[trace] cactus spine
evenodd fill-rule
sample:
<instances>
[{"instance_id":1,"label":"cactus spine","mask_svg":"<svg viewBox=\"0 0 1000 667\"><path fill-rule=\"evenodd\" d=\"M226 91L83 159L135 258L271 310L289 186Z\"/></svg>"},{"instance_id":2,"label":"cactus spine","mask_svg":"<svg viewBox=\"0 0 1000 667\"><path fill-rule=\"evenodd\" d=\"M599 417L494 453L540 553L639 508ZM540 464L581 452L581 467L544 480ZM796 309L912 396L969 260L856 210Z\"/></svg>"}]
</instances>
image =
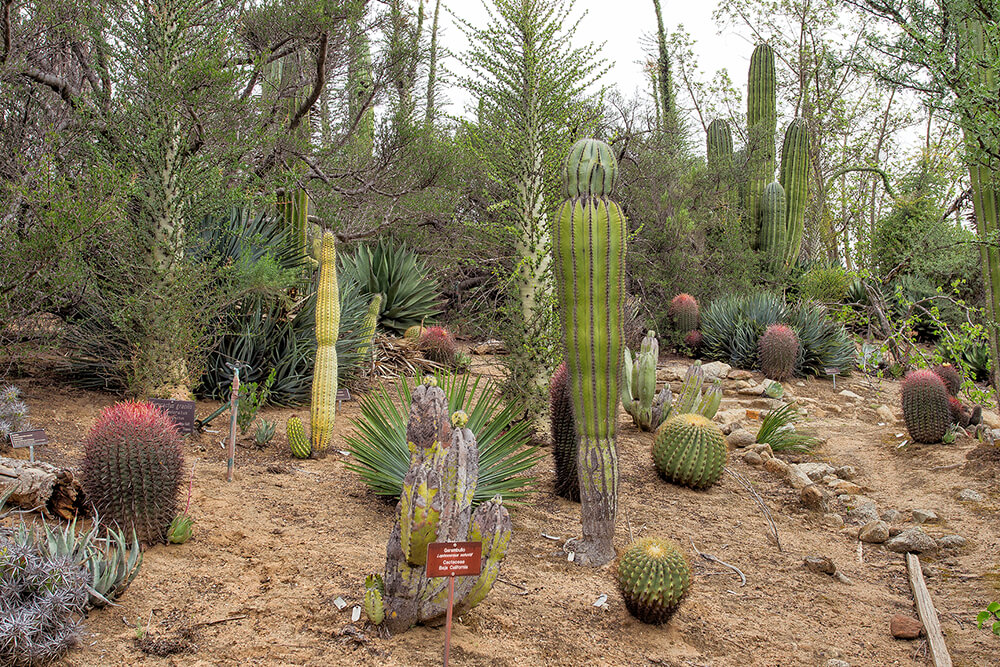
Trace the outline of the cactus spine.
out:
<instances>
[{"instance_id":1,"label":"cactus spine","mask_svg":"<svg viewBox=\"0 0 1000 667\"><path fill-rule=\"evenodd\" d=\"M730 127L724 119L714 119L707 128L707 159L709 167L716 170L730 166L733 160L733 142Z\"/></svg>"},{"instance_id":2,"label":"cactus spine","mask_svg":"<svg viewBox=\"0 0 1000 667\"><path fill-rule=\"evenodd\" d=\"M327 230L322 238L319 281L316 305L315 326L317 345L312 387L311 408L311 445L313 455L324 456L330 442L336 415L336 397L338 385L338 365L336 349L340 317L339 295L336 271L336 259L335 236Z\"/></svg>"},{"instance_id":3,"label":"cactus spine","mask_svg":"<svg viewBox=\"0 0 1000 667\"><path fill-rule=\"evenodd\" d=\"M617 167L610 149L593 140L583 140L588 149L581 151L575 145L566 166L567 191L572 195L560 207L554 221L553 244L561 322L563 327L574 414L579 442L578 458L583 536L577 551L577 563L600 566L614 558L613 540L617 505L618 466L615 440L619 382L624 347L623 338L624 266L626 240L625 217L619 206L607 196L613 186ZM580 174L586 172L578 161L586 159L590 162L590 194L580 197Z\"/></svg>"},{"instance_id":4,"label":"cactus spine","mask_svg":"<svg viewBox=\"0 0 1000 667\"><path fill-rule=\"evenodd\" d=\"M755 49L751 57L748 79L748 149L750 180L745 209L753 222L752 233L759 235L761 219L760 202L767 184L772 181L775 170L774 138L777 124L776 108L775 69L774 52L768 44L760 44Z\"/></svg>"},{"instance_id":5,"label":"cactus spine","mask_svg":"<svg viewBox=\"0 0 1000 667\"><path fill-rule=\"evenodd\" d=\"M411 451L411 460L397 508L397 520L389 539L384 577L373 576L366 579L365 608L372 623L384 622L390 632L397 633L417 624L439 620L447 611L447 578L428 578L425 567L428 543L443 541L480 541L483 545L480 576L462 577L455 584L455 607L457 613L463 613L483 600L499 574L500 563L507 550L511 536L511 521L498 496L483 504L473 513L471 507L478 477L478 453L475 437L458 413L453 417L454 429L449 426L447 419L447 399L441 389L428 382L413 392L407 435Z\"/></svg>"},{"instance_id":6,"label":"cactus spine","mask_svg":"<svg viewBox=\"0 0 1000 667\"><path fill-rule=\"evenodd\" d=\"M787 266L794 265L799 255L804 232L804 223L806 203L808 197L809 137L805 120L797 117L789 125L785 132L782 148L779 180L786 197L785 231L786 235L783 263Z\"/></svg>"},{"instance_id":7,"label":"cactus spine","mask_svg":"<svg viewBox=\"0 0 1000 667\"><path fill-rule=\"evenodd\" d=\"M569 385L568 371L565 361L558 368L552 378L550 386L550 415L556 476L555 489L556 494L564 498L577 502L579 501L579 487L577 467L578 446Z\"/></svg>"},{"instance_id":8,"label":"cactus spine","mask_svg":"<svg viewBox=\"0 0 1000 667\"><path fill-rule=\"evenodd\" d=\"M760 228L758 243L759 249L766 259L769 269L773 272L784 266L786 239L785 217L786 213L786 199L784 190L779 182L773 182L767 185L760 200L759 211Z\"/></svg>"},{"instance_id":9,"label":"cactus spine","mask_svg":"<svg viewBox=\"0 0 1000 667\"><path fill-rule=\"evenodd\" d=\"M672 300L668 309L668 314L672 319L678 332L685 333L698 329L699 319L699 306L697 300L692 296L685 293L677 294Z\"/></svg>"},{"instance_id":10,"label":"cactus spine","mask_svg":"<svg viewBox=\"0 0 1000 667\"><path fill-rule=\"evenodd\" d=\"M793 377L796 362L801 348L798 338L794 331L786 325L780 324L774 324L769 326L759 340L758 349L761 368L766 377L781 382Z\"/></svg>"},{"instance_id":11,"label":"cactus spine","mask_svg":"<svg viewBox=\"0 0 1000 667\"><path fill-rule=\"evenodd\" d=\"M908 432L914 441L927 444L940 442L952 422L952 418L946 386L939 376L930 370L922 369L908 373L902 385L902 398L904 419Z\"/></svg>"}]
</instances>

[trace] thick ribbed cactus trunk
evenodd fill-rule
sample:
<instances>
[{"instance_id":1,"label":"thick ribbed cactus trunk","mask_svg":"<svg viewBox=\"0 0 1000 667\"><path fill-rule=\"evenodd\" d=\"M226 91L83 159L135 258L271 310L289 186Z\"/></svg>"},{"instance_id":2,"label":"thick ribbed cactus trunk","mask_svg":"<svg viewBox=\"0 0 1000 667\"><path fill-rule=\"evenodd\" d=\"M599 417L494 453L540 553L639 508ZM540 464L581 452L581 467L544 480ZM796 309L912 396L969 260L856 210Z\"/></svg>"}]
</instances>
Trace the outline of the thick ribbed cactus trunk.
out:
<instances>
[{"instance_id":1,"label":"thick ribbed cactus trunk","mask_svg":"<svg viewBox=\"0 0 1000 667\"><path fill-rule=\"evenodd\" d=\"M760 212L760 231L758 241L759 249L766 259L769 268L772 272L777 271L784 266L785 253L787 240L786 219L786 209L787 205L785 192L780 183L772 181L765 189L759 204Z\"/></svg>"},{"instance_id":2,"label":"thick ribbed cactus trunk","mask_svg":"<svg viewBox=\"0 0 1000 667\"><path fill-rule=\"evenodd\" d=\"M719 170L731 166L734 156L732 135L728 123L723 119L714 119L707 128L707 161L710 169Z\"/></svg>"},{"instance_id":3,"label":"thick ribbed cactus trunk","mask_svg":"<svg viewBox=\"0 0 1000 667\"><path fill-rule=\"evenodd\" d=\"M583 140L589 148L581 153L573 152L574 162L567 164L566 172L575 178L566 180L569 197L559 208L554 227L553 242L560 310L579 446L578 460L583 538L576 548L577 563L598 566L608 563L615 555L613 544L617 503L618 465L615 439L620 371L624 347L623 338L624 261L626 240L625 218L619 206L608 197L616 168L613 155L602 147L603 142ZM591 177L579 177L581 160L587 164Z\"/></svg>"},{"instance_id":4,"label":"thick ribbed cactus trunk","mask_svg":"<svg viewBox=\"0 0 1000 667\"><path fill-rule=\"evenodd\" d=\"M339 291L336 273L336 252L334 235L327 230L322 237L319 281L316 304L315 327L317 346L313 377L311 404L311 443L313 456L324 456L330 442L336 415L336 397L338 386L338 363L336 349L340 318Z\"/></svg>"},{"instance_id":5,"label":"thick ribbed cactus trunk","mask_svg":"<svg viewBox=\"0 0 1000 667\"><path fill-rule=\"evenodd\" d=\"M786 198L786 249L784 255L785 266L793 266L798 259L804 232L804 224L806 204L808 196L809 135L805 120L797 117L789 125L785 133L782 148L779 181L784 190Z\"/></svg>"},{"instance_id":6,"label":"thick ribbed cactus trunk","mask_svg":"<svg viewBox=\"0 0 1000 667\"><path fill-rule=\"evenodd\" d=\"M308 255L309 251L307 238L308 224L308 206L309 200L307 192L301 188L297 188L291 191L287 191L280 203L280 212L284 220L289 233L288 237L290 246L293 251Z\"/></svg>"},{"instance_id":7,"label":"thick ribbed cactus trunk","mask_svg":"<svg viewBox=\"0 0 1000 667\"><path fill-rule=\"evenodd\" d=\"M364 362L368 362L372 344L378 321L378 317L380 313L383 299L381 293L373 295L369 308L362 325L362 344L359 348L359 356Z\"/></svg>"},{"instance_id":8,"label":"thick ribbed cactus trunk","mask_svg":"<svg viewBox=\"0 0 1000 667\"><path fill-rule=\"evenodd\" d=\"M777 126L775 76L775 64L773 51L768 44L760 44L755 49L751 58L748 82L748 110L747 114L748 130L748 163L749 179L748 196L745 204L746 212L753 224L751 230L753 236L758 236L760 227L760 211L759 202L768 183L773 181L775 169L775 153L774 138Z\"/></svg>"}]
</instances>

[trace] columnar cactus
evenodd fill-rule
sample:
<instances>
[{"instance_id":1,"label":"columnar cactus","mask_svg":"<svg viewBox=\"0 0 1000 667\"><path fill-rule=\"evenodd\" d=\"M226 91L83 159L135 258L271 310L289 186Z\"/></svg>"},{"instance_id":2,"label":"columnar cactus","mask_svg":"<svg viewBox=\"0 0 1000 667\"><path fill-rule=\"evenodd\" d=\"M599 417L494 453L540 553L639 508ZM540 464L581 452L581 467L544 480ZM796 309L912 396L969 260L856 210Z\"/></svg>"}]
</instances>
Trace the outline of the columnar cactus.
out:
<instances>
[{"instance_id":1,"label":"columnar cactus","mask_svg":"<svg viewBox=\"0 0 1000 667\"><path fill-rule=\"evenodd\" d=\"M311 445L305 434L303 425L299 417L293 415L286 421L286 434L291 453L296 458L303 459L308 458L311 452Z\"/></svg>"},{"instance_id":2,"label":"columnar cactus","mask_svg":"<svg viewBox=\"0 0 1000 667\"><path fill-rule=\"evenodd\" d=\"M943 381L950 396L957 397L961 387L962 381L961 373L951 364L946 363L935 366L931 369Z\"/></svg>"},{"instance_id":3,"label":"columnar cactus","mask_svg":"<svg viewBox=\"0 0 1000 667\"><path fill-rule=\"evenodd\" d=\"M642 341L640 351L636 356L634 364L629 350L625 348L621 384L621 400L623 408L632 416L634 424L644 431L654 430L666 417L670 410L671 396L669 386L665 386L657 395L655 391L656 375L659 353L658 342L654 331L649 331Z\"/></svg>"},{"instance_id":4,"label":"columnar cactus","mask_svg":"<svg viewBox=\"0 0 1000 667\"><path fill-rule=\"evenodd\" d=\"M170 524L176 514L178 493L183 479L184 461L180 435L176 427L163 410L148 403L127 401L105 408L85 438L81 480L83 491L102 519L116 523L126 532L134 529L139 539L148 544L163 542Z\"/></svg>"},{"instance_id":5,"label":"columnar cactus","mask_svg":"<svg viewBox=\"0 0 1000 667\"><path fill-rule=\"evenodd\" d=\"M707 157L709 168L720 169L731 165L733 158L733 142L731 133L728 123L723 119L714 119L707 128Z\"/></svg>"},{"instance_id":6,"label":"columnar cactus","mask_svg":"<svg viewBox=\"0 0 1000 667\"><path fill-rule=\"evenodd\" d=\"M384 623L390 632L397 633L417 624L437 621L447 613L447 578L429 578L426 571L427 545L442 541L480 541L482 545L481 575L460 578L455 583L455 608L459 614L483 601L499 574L500 563L507 550L511 536L511 521L498 496L483 504L473 513L471 507L478 477L478 452L474 434L465 427L468 417L460 412L452 416L453 430L447 420L447 400L443 391L428 381L413 392L407 435L411 452L411 460L397 508L397 520L388 542L385 575L368 577L364 599L366 612L373 623Z\"/></svg>"},{"instance_id":7,"label":"columnar cactus","mask_svg":"<svg viewBox=\"0 0 1000 667\"><path fill-rule=\"evenodd\" d=\"M570 392L568 371L565 361L557 369L550 383L550 415L556 476L555 489L557 495L573 501L579 502L579 485L577 467L578 446Z\"/></svg>"},{"instance_id":8,"label":"columnar cactus","mask_svg":"<svg viewBox=\"0 0 1000 667\"><path fill-rule=\"evenodd\" d=\"M931 370L921 369L909 373L904 380L902 386L902 396L904 419L908 432L914 441L920 443L939 443L953 421L948 402L948 394L944 382Z\"/></svg>"},{"instance_id":9,"label":"columnar cactus","mask_svg":"<svg viewBox=\"0 0 1000 667\"><path fill-rule=\"evenodd\" d=\"M783 267L787 242L786 225L786 198L784 190L780 183L772 182L766 186L759 202L759 227L758 248L767 260L768 265L771 271L776 271Z\"/></svg>"},{"instance_id":10,"label":"columnar cactus","mask_svg":"<svg viewBox=\"0 0 1000 667\"><path fill-rule=\"evenodd\" d=\"M794 265L799 256L804 230L805 209L808 196L809 136L805 121L801 118L796 118L788 126L785 133L782 148L779 181L784 191L786 199L785 234L786 235L783 262L786 266Z\"/></svg>"},{"instance_id":11,"label":"columnar cactus","mask_svg":"<svg viewBox=\"0 0 1000 667\"><path fill-rule=\"evenodd\" d=\"M689 588L692 580L690 567L681 549L673 541L652 537L638 540L632 543L619 560L617 568L617 579L627 608L636 618L645 623L661 624L667 621L675 611Z\"/></svg>"},{"instance_id":12,"label":"columnar cactus","mask_svg":"<svg viewBox=\"0 0 1000 667\"><path fill-rule=\"evenodd\" d=\"M311 442L313 455L321 456L325 454L331 438L336 415L336 396L338 388L338 363L336 349L340 317L339 291L336 273L336 257L335 236L327 230L322 238L319 279L315 318L315 330L317 345L312 387L311 410Z\"/></svg>"},{"instance_id":13,"label":"columnar cactus","mask_svg":"<svg viewBox=\"0 0 1000 667\"><path fill-rule=\"evenodd\" d=\"M556 282L579 446L579 469L583 539L577 546L577 563L601 566L614 558L613 541L617 503L618 467L615 439L620 370L623 356L624 265L626 242L626 223L622 209L609 197L617 172L617 166L613 153L603 142L586 139L574 145L565 168L567 197L554 219L553 242Z\"/></svg>"},{"instance_id":14,"label":"columnar cactus","mask_svg":"<svg viewBox=\"0 0 1000 667\"><path fill-rule=\"evenodd\" d=\"M698 301L693 297L685 293L681 293L673 298L668 309L668 314L673 321L677 331L685 334L690 331L698 329L699 311Z\"/></svg>"},{"instance_id":15,"label":"columnar cactus","mask_svg":"<svg viewBox=\"0 0 1000 667\"><path fill-rule=\"evenodd\" d=\"M654 463L661 476L668 481L696 489L707 488L719 480L728 455L725 439L719 427L708 419L698 414L677 414L662 424L656 432L653 448Z\"/></svg>"},{"instance_id":16,"label":"columnar cactus","mask_svg":"<svg viewBox=\"0 0 1000 667\"><path fill-rule=\"evenodd\" d=\"M374 337L382 304L382 293L373 294L368 311L362 324L363 340L362 344L359 350L360 357L367 362Z\"/></svg>"},{"instance_id":17,"label":"columnar cactus","mask_svg":"<svg viewBox=\"0 0 1000 667\"><path fill-rule=\"evenodd\" d=\"M752 232L755 236L759 235L760 223L760 212L759 203L764 193L765 188L773 179L775 171L775 153L774 138L777 126L775 61L773 51L768 44L760 44L755 49L751 57L748 79L747 118L749 135L748 140L748 167L750 174L750 180L745 208L753 223Z\"/></svg>"},{"instance_id":18,"label":"columnar cactus","mask_svg":"<svg viewBox=\"0 0 1000 667\"><path fill-rule=\"evenodd\" d=\"M797 335L789 326L782 324L773 324L767 328L758 343L758 351L761 369L767 377L780 382L787 380L793 376L796 362L801 348Z\"/></svg>"}]
</instances>

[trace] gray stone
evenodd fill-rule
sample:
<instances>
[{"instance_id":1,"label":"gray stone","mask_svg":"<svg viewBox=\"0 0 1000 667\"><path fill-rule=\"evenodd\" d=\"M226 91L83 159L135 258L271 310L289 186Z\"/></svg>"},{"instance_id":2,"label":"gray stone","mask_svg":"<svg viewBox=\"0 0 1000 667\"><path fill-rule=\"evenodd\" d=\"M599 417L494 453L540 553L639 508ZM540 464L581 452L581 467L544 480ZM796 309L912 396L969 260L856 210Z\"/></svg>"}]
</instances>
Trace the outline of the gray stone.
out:
<instances>
[{"instance_id":1,"label":"gray stone","mask_svg":"<svg viewBox=\"0 0 1000 667\"><path fill-rule=\"evenodd\" d=\"M982 422L992 429L1000 429L1000 415L996 412L992 410L982 409Z\"/></svg>"},{"instance_id":2,"label":"gray stone","mask_svg":"<svg viewBox=\"0 0 1000 667\"><path fill-rule=\"evenodd\" d=\"M956 499L965 502L984 502L984 496L975 490L966 488L962 490L957 494Z\"/></svg>"},{"instance_id":3,"label":"gray stone","mask_svg":"<svg viewBox=\"0 0 1000 667\"><path fill-rule=\"evenodd\" d=\"M752 446L753 451L759 454L763 459L772 458L773 456L773 451L769 443L760 443Z\"/></svg>"},{"instance_id":4,"label":"gray stone","mask_svg":"<svg viewBox=\"0 0 1000 667\"><path fill-rule=\"evenodd\" d=\"M833 467L826 463L820 462L806 462L797 465L812 481L821 481L824 476L828 474L834 474L835 471Z\"/></svg>"},{"instance_id":5,"label":"gray stone","mask_svg":"<svg viewBox=\"0 0 1000 667\"><path fill-rule=\"evenodd\" d=\"M880 544L889 539L889 525L883 521L879 520L868 523L860 529L858 539L863 542L874 544Z\"/></svg>"},{"instance_id":6,"label":"gray stone","mask_svg":"<svg viewBox=\"0 0 1000 667\"><path fill-rule=\"evenodd\" d=\"M892 425L896 423L897 419L895 414L892 409L885 405L880 405L876 411L877 418L882 422L888 425Z\"/></svg>"},{"instance_id":7,"label":"gray stone","mask_svg":"<svg viewBox=\"0 0 1000 667\"><path fill-rule=\"evenodd\" d=\"M739 429L731 432L727 438L727 445L731 448L740 448L747 447L755 443L755 435L744 429Z\"/></svg>"},{"instance_id":8,"label":"gray stone","mask_svg":"<svg viewBox=\"0 0 1000 667\"><path fill-rule=\"evenodd\" d=\"M848 511L847 520L857 523L866 524L879 520L879 515L874 501L867 500L860 503Z\"/></svg>"},{"instance_id":9,"label":"gray stone","mask_svg":"<svg viewBox=\"0 0 1000 667\"><path fill-rule=\"evenodd\" d=\"M767 458L764 462L765 469L773 474L783 478L787 476L789 465L782 460L777 458Z\"/></svg>"},{"instance_id":10,"label":"gray stone","mask_svg":"<svg viewBox=\"0 0 1000 667\"><path fill-rule=\"evenodd\" d=\"M905 518L903 513L894 509L890 509L883 512L880 518L887 523L894 524L902 522Z\"/></svg>"},{"instance_id":11,"label":"gray stone","mask_svg":"<svg viewBox=\"0 0 1000 667\"><path fill-rule=\"evenodd\" d=\"M739 395L752 396L759 396L763 395L764 390L764 386L762 385L753 384L736 390Z\"/></svg>"},{"instance_id":12,"label":"gray stone","mask_svg":"<svg viewBox=\"0 0 1000 667\"><path fill-rule=\"evenodd\" d=\"M829 557L821 556L811 556L804 558L804 565L811 571L829 575L833 575L836 571L836 566Z\"/></svg>"},{"instance_id":13,"label":"gray stone","mask_svg":"<svg viewBox=\"0 0 1000 667\"><path fill-rule=\"evenodd\" d=\"M841 572L838 571L833 574L833 578L842 583L848 585L853 585L853 581Z\"/></svg>"},{"instance_id":14,"label":"gray stone","mask_svg":"<svg viewBox=\"0 0 1000 667\"><path fill-rule=\"evenodd\" d=\"M929 536L919 528L914 527L903 531L898 535L889 539L885 544L890 551L901 553L911 552L919 554L924 553L932 553L938 550L938 546L934 539Z\"/></svg>"},{"instance_id":15,"label":"gray stone","mask_svg":"<svg viewBox=\"0 0 1000 667\"><path fill-rule=\"evenodd\" d=\"M851 667L851 664L843 660L837 659L829 659L824 665L824 667Z\"/></svg>"},{"instance_id":16,"label":"gray stone","mask_svg":"<svg viewBox=\"0 0 1000 667\"><path fill-rule=\"evenodd\" d=\"M733 369L727 374L728 379L733 380L747 380L752 379L753 375L750 371L743 369Z\"/></svg>"},{"instance_id":17,"label":"gray stone","mask_svg":"<svg viewBox=\"0 0 1000 667\"><path fill-rule=\"evenodd\" d=\"M954 549L963 547L967 544L967 540L963 537L959 535L947 535L938 539L937 542L940 547L946 549Z\"/></svg>"},{"instance_id":18,"label":"gray stone","mask_svg":"<svg viewBox=\"0 0 1000 667\"><path fill-rule=\"evenodd\" d=\"M717 361L702 365L702 369L705 382L713 382L720 380L726 379L732 368L730 365Z\"/></svg>"},{"instance_id":19,"label":"gray stone","mask_svg":"<svg viewBox=\"0 0 1000 667\"><path fill-rule=\"evenodd\" d=\"M838 477L845 480L851 481L857 476L857 471L852 465L845 465L835 468L834 474Z\"/></svg>"},{"instance_id":20,"label":"gray stone","mask_svg":"<svg viewBox=\"0 0 1000 667\"><path fill-rule=\"evenodd\" d=\"M913 509L912 514L913 522L919 524L936 522L940 519L934 511L926 509Z\"/></svg>"},{"instance_id":21,"label":"gray stone","mask_svg":"<svg viewBox=\"0 0 1000 667\"><path fill-rule=\"evenodd\" d=\"M791 464L788 470L788 480L791 486L796 489L801 489L813 483L806 473L802 471L799 465Z\"/></svg>"},{"instance_id":22,"label":"gray stone","mask_svg":"<svg viewBox=\"0 0 1000 667\"><path fill-rule=\"evenodd\" d=\"M843 517L837 513L828 513L823 515L822 522L823 524L831 527L837 529L843 528L845 524Z\"/></svg>"},{"instance_id":23,"label":"gray stone","mask_svg":"<svg viewBox=\"0 0 1000 667\"><path fill-rule=\"evenodd\" d=\"M743 455L744 462L750 465L762 465L763 461L762 457L756 451L750 450L751 451L746 451Z\"/></svg>"},{"instance_id":24,"label":"gray stone","mask_svg":"<svg viewBox=\"0 0 1000 667\"><path fill-rule=\"evenodd\" d=\"M839 395L852 400L863 400L861 396L849 390L846 389L839 392Z\"/></svg>"},{"instance_id":25,"label":"gray stone","mask_svg":"<svg viewBox=\"0 0 1000 667\"><path fill-rule=\"evenodd\" d=\"M800 492L800 499L803 505L812 510L826 513L828 508L828 504L825 491L818 485L814 483L802 488Z\"/></svg>"}]
</instances>

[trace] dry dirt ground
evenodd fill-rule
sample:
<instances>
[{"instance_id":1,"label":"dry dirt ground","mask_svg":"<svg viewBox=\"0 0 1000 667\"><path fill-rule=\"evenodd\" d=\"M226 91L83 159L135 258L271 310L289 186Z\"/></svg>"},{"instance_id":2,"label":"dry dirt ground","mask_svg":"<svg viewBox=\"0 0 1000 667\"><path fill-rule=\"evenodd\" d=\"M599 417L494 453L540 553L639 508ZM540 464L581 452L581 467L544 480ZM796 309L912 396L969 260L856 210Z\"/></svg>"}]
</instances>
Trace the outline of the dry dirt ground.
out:
<instances>
[{"instance_id":1,"label":"dry dirt ground","mask_svg":"<svg viewBox=\"0 0 1000 667\"><path fill-rule=\"evenodd\" d=\"M551 453L538 466L539 486L527 504L512 510L514 538L498 583L482 605L455 621L451 664L484 666L573 665L825 666L832 658L857 666L930 665L925 641L894 640L888 624L893 613L916 614L901 555L858 541L799 504L798 493L773 474L731 455L729 467L747 478L772 514L780 539L780 550L754 497L729 474L709 490L697 492L660 481L650 456L651 434L638 433L623 411L619 416L620 496L616 547L624 548L632 536L658 535L673 538L687 550L695 571L693 588L669 625L648 627L629 616L613 581L612 566L587 570L568 562L563 542L580 534L579 506L553 496ZM62 664L78 666L143 665L435 665L441 662L445 630L419 627L389 638L363 621L351 623L351 607L360 601L365 574L382 571L395 507L374 497L346 465L343 440L359 411L357 402L346 402L338 416L332 455L322 460L297 461L288 454L283 422L294 410L266 409L265 417L279 420L278 434L266 450L238 449L236 480L226 484L221 431L187 439L187 459L198 459L191 511L197 522L189 543L148 549L140 575L115 607L90 612L83 643ZM956 533L969 539L965 547L922 559L929 568L928 584L956 666L1000 665L1000 639L975 627L975 614L1000 596L1000 457L967 459L978 443L964 438L951 445L909 445L899 450L902 422L880 425L874 407L899 405L899 386L890 380L875 384L857 376L837 382L863 397L857 401L838 395L827 379L787 383L791 395L817 400L809 426L828 440L808 458L857 468L856 484L883 510L934 509L942 521L924 527L933 536ZM111 396L71 389L51 378L19 378L36 425L47 430L52 440L40 457L66 466L80 463L82 437ZM849 580L847 584L802 566L807 556L828 556ZM762 401L727 391L722 410L753 407ZM696 556L692 546L745 572L745 586L734 571ZM968 487L984 495L983 503L959 502L955 494ZM204 401L197 408L202 417L218 404ZM477 358L473 371L491 371L487 361ZM681 370L685 361L667 358L664 365ZM145 629L144 641L137 641L136 623ZM334 603L339 596L349 604L342 612ZM606 606L593 606L606 593ZM831 511L848 511L836 502Z\"/></svg>"}]
</instances>

